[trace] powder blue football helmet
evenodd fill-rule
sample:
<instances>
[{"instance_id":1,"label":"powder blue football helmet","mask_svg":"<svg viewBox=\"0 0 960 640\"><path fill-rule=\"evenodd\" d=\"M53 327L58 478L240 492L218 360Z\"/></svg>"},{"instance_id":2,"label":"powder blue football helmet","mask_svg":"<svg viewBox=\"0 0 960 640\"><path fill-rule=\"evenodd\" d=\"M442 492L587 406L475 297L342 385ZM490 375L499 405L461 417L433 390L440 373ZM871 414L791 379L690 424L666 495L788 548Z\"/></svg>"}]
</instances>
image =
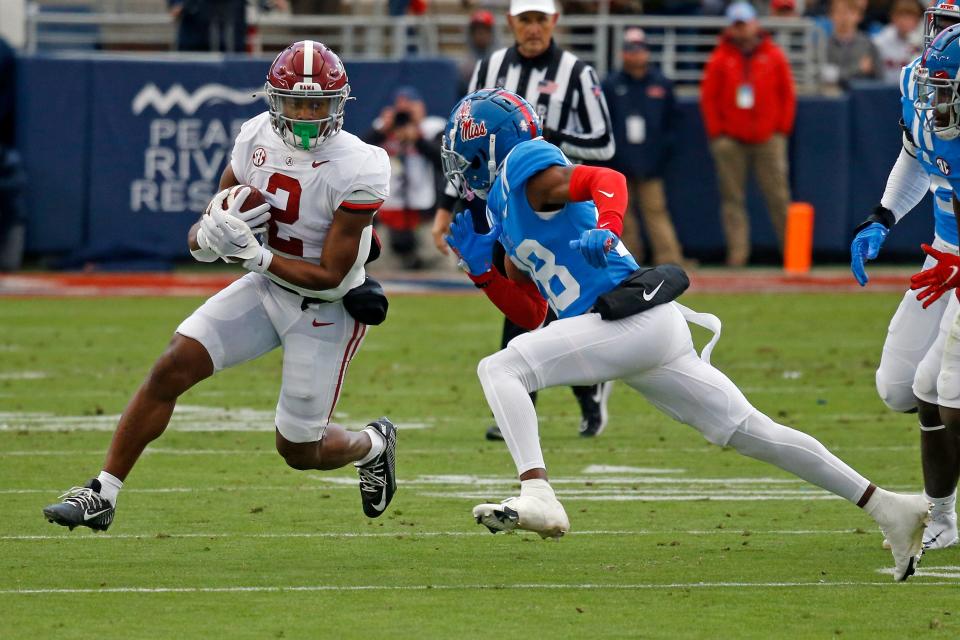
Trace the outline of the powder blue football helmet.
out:
<instances>
[{"instance_id":1,"label":"powder blue football helmet","mask_svg":"<svg viewBox=\"0 0 960 640\"><path fill-rule=\"evenodd\" d=\"M504 89L482 89L466 96L455 106L446 125L441 153L444 174L457 190L460 196L469 199L476 197L485 199L503 161L511 150L521 142L539 137L542 132L541 124L534 108L520 96Z\"/></svg>"},{"instance_id":2,"label":"powder blue football helmet","mask_svg":"<svg viewBox=\"0 0 960 640\"><path fill-rule=\"evenodd\" d=\"M923 53L920 63L915 67L914 76L917 86L917 97L914 104L916 114L923 129L931 132L942 140L953 140L960 136L960 93L958 89L960 66L960 24L949 27L938 34Z\"/></svg>"}]
</instances>

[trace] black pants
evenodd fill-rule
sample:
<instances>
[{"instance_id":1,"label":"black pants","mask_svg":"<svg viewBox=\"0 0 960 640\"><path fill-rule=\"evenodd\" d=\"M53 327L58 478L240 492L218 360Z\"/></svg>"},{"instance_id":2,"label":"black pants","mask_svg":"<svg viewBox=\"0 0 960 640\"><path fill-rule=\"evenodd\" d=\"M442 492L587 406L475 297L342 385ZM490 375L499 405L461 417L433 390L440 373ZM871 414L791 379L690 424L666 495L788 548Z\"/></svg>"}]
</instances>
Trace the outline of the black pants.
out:
<instances>
[{"instance_id":1,"label":"black pants","mask_svg":"<svg viewBox=\"0 0 960 640\"><path fill-rule=\"evenodd\" d=\"M11 272L19 270L22 262L27 214L25 195L26 177L21 158L16 150L0 145L0 272Z\"/></svg>"},{"instance_id":2,"label":"black pants","mask_svg":"<svg viewBox=\"0 0 960 640\"><path fill-rule=\"evenodd\" d=\"M177 51L201 51L244 52L246 47L246 3L241 0L186 0L183 4L177 34Z\"/></svg>"}]
</instances>

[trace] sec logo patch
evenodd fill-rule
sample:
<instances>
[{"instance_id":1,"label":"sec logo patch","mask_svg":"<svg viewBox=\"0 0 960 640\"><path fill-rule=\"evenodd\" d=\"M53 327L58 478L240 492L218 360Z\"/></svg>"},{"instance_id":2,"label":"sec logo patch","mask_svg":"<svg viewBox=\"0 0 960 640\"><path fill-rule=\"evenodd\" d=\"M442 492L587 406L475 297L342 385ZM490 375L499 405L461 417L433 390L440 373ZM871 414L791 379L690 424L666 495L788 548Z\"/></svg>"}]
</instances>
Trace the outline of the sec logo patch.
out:
<instances>
[{"instance_id":1,"label":"sec logo patch","mask_svg":"<svg viewBox=\"0 0 960 640\"><path fill-rule=\"evenodd\" d=\"M936 157L935 163L939 170L945 175L950 175L951 169L949 164L946 160L941 157Z\"/></svg>"},{"instance_id":2,"label":"sec logo patch","mask_svg":"<svg viewBox=\"0 0 960 640\"><path fill-rule=\"evenodd\" d=\"M258 167L262 166L266 160L266 152L264 148L259 147L252 153L252 160L254 165Z\"/></svg>"}]
</instances>

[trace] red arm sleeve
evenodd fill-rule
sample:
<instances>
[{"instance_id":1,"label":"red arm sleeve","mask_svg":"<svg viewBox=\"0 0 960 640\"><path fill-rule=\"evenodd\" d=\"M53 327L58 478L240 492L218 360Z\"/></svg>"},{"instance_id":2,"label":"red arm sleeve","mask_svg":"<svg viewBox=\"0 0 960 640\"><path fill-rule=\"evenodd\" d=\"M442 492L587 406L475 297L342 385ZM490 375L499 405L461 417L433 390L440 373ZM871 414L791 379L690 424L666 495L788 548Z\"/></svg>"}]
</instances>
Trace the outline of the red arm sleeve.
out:
<instances>
[{"instance_id":1,"label":"red arm sleeve","mask_svg":"<svg viewBox=\"0 0 960 640\"><path fill-rule=\"evenodd\" d=\"M478 276L467 274L477 287L481 288L486 295L502 313L514 323L528 330L537 329L543 322L547 313L547 302L541 295L535 284L531 282L523 283L516 282L502 275L497 269L493 268L487 272Z\"/></svg>"},{"instance_id":2,"label":"red arm sleeve","mask_svg":"<svg viewBox=\"0 0 960 640\"><path fill-rule=\"evenodd\" d=\"M628 200L626 178L619 172L608 168L579 165L572 170L569 187L569 199L575 202L591 200L595 203L599 214L597 228L608 229L620 237L623 229L623 219Z\"/></svg>"}]
</instances>

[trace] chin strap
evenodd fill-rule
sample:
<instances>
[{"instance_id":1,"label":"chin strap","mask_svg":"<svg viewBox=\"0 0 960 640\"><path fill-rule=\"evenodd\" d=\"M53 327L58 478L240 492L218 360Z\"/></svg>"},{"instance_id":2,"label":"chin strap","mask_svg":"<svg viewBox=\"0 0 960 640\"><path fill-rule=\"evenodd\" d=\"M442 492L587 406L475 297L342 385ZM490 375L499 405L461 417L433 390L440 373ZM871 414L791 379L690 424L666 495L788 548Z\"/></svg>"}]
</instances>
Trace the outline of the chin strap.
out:
<instances>
[{"instance_id":1,"label":"chin strap","mask_svg":"<svg viewBox=\"0 0 960 640\"><path fill-rule=\"evenodd\" d=\"M496 135L491 133L489 143L489 156L488 165L489 175L488 192L496 177L497 164L495 158L495 145Z\"/></svg>"}]
</instances>

